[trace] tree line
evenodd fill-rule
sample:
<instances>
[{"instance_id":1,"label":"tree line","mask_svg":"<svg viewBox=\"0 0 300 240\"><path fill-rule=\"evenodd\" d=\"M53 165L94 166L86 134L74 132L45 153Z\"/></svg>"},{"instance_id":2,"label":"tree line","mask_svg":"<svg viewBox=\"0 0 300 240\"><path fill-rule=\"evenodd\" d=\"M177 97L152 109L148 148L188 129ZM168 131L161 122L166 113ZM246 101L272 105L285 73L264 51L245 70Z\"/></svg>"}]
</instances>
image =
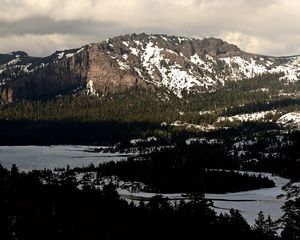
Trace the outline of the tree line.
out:
<instances>
[{"instance_id":1,"label":"tree line","mask_svg":"<svg viewBox=\"0 0 300 240\"><path fill-rule=\"evenodd\" d=\"M76 239L141 239L188 239L192 238L203 239L262 239L266 240L273 239L299 239L299 225L294 216L290 216L289 221L294 221L293 229L287 222L281 238L275 235L277 224L268 218L266 219L260 213L254 227L250 227L240 213L233 209L227 214L217 215L212 208L211 202L203 198L201 194L191 194L191 201L171 204L169 200L158 195L154 197L148 202L142 202L138 204L129 203L119 197L113 185L109 184L100 191L89 185L84 186L81 190L77 188L77 180L69 175L64 175L60 184L54 182L43 184L37 172L20 173L14 165L10 171L0 167L0 239L18 239L22 240L29 239ZM299 209L298 205L292 206Z\"/></svg>"}]
</instances>

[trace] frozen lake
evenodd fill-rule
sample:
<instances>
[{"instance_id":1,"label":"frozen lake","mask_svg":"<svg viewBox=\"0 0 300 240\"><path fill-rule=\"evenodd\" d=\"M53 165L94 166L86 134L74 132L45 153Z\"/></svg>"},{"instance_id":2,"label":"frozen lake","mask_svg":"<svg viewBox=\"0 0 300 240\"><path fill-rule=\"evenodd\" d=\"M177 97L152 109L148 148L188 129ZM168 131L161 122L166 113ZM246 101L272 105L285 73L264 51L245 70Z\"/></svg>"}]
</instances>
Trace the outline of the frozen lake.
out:
<instances>
[{"instance_id":1,"label":"frozen lake","mask_svg":"<svg viewBox=\"0 0 300 240\"><path fill-rule=\"evenodd\" d=\"M206 198L214 199L214 204L216 212L221 213L229 213L230 208L233 208L239 210L241 214L245 217L250 224L253 225L259 211L263 211L265 215L269 215L274 220L279 219L283 214L283 210L281 209L286 200L286 197L277 198L281 195L285 196L285 192L281 189L289 182L289 180L278 176L272 176L272 174L264 173L262 175L267 177L275 182L275 187L235 193L217 194L206 194ZM226 201L222 200L226 199Z\"/></svg>"},{"instance_id":2,"label":"frozen lake","mask_svg":"<svg viewBox=\"0 0 300 240\"><path fill-rule=\"evenodd\" d=\"M279 198L277 197L281 195L285 195L285 193L282 189L290 180L277 176L267 173L262 173L246 172L251 174L260 175L267 177L275 182L275 187L271 188L267 188L248 191L232 193L218 194L205 194L205 198L212 200L214 204L214 210L218 213L228 213L231 208L239 210L244 217L250 225L254 224L258 214L262 210L266 216L270 215L273 220L277 220L284 214L281 208L286 201L286 197ZM135 193L131 193L123 189L119 189L120 194L123 198L131 200L148 200L152 197L156 195L155 193L147 193L143 192ZM171 200L177 201L182 199L186 199L183 192L176 194L161 194L165 197L167 197ZM237 172L244 173L245 172L239 171Z\"/></svg>"},{"instance_id":3,"label":"frozen lake","mask_svg":"<svg viewBox=\"0 0 300 240\"><path fill-rule=\"evenodd\" d=\"M100 163L112 161L119 161L127 158L128 154L92 152L92 147L86 146L0 146L0 164L6 168L10 168L12 164L16 164L20 170L46 169L62 168L66 168L68 164L71 168L76 167L87 166L92 163L96 166ZM219 213L228 213L230 208L238 209L251 225L253 225L259 211L263 211L266 215L270 215L275 220L281 217L283 213L281 208L286 199L276 197L285 193L282 188L289 180L266 173L262 173L263 176L266 176L274 181L276 186L272 188L254 190L244 192L220 194L205 194L206 198L214 200L214 209ZM119 193L123 198L131 200L138 198L149 199L157 194L154 193L143 193L145 192L133 193L119 189ZM185 199L181 193L176 194L162 194L172 200L176 200Z\"/></svg>"},{"instance_id":4,"label":"frozen lake","mask_svg":"<svg viewBox=\"0 0 300 240\"><path fill-rule=\"evenodd\" d=\"M43 169L66 168L68 164L71 168L76 167L87 166L92 163L96 166L100 163L104 162L113 161L119 161L123 159L126 159L128 155L124 154L114 153L102 153L92 152L92 147L86 146L0 146L0 163L3 167L10 168L12 164L16 164L19 169L24 171L36 169L41 170Z\"/></svg>"}]
</instances>

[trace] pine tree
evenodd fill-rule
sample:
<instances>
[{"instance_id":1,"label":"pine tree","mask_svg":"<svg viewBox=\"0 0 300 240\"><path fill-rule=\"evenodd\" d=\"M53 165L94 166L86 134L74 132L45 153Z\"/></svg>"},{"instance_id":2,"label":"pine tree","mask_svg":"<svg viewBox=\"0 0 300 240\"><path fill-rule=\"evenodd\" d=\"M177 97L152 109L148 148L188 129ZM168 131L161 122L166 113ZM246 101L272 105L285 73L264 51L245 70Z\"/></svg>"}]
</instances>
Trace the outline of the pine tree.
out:
<instances>
[{"instance_id":1,"label":"pine tree","mask_svg":"<svg viewBox=\"0 0 300 240\"><path fill-rule=\"evenodd\" d=\"M297 199L286 202L283 208L285 213L283 217L282 216L282 220L284 227L282 234L282 238L286 240L299 240L300 238L300 198L297 198Z\"/></svg>"},{"instance_id":2,"label":"pine tree","mask_svg":"<svg viewBox=\"0 0 300 240\"><path fill-rule=\"evenodd\" d=\"M263 233L265 232L267 228L266 223L265 217L262 211L261 210L258 214L258 216L256 220L255 221L254 230L259 231Z\"/></svg>"},{"instance_id":3,"label":"pine tree","mask_svg":"<svg viewBox=\"0 0 300 240\"><path fill-rule=\"evenodd\" d=\"M254 232L255 230L258 235L258 238L263 239L273 239L277 234L276 232L278 229L277 223L271 220L270 214L267 219L265 217L262 211L260 211L256 220L255 219L255 224L253 228Z\"/></svg>"},{"instance_id":4,"label":"pine tree","mask_svg":"<svg viewBox=\"0 0 300 240\"><path fill-rule=\"evenodd\" d=\"M271 219L270 215L268 215L268 218L266 220L266 232L265 232L267 236L271 238L277 235L278 226L276 222Z\"/></svg>"}]
</instances>

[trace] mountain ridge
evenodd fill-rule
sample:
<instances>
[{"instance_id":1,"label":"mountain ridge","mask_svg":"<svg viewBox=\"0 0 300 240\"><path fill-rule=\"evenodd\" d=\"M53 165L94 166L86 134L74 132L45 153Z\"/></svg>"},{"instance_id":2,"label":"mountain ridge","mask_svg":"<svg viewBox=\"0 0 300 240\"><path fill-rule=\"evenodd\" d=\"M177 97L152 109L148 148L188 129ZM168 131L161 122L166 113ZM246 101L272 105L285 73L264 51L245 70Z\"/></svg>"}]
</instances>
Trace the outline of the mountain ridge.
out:
<instances>
[{"instance_id":1,"label":"mountain ridge","mask_svg":"<svg viewBox=\"0 0 300 240\"><path fill-rule=\"evenodd\" d=\"M0 93L2 102L10 102L22 99L33 99L53 96L77 89L86 89L89 93L101 96L125 90L138 86L153 92L156 87L163 87L181 97L185 93L210 91L223 86L226 82L247 79L264 74L282 74L280 80L290 84L300 79L300 56L280 57L273 57L244 52L235 45L216 38L207 38L199 39L171 36L158 34L152 35L143 34L129 34L108 39L100 43L94 43L70 50L58 51L44 58L36 58L25 55L15 54L13 59L4 63L0 57Z\"/></svg>"}]
</instances>

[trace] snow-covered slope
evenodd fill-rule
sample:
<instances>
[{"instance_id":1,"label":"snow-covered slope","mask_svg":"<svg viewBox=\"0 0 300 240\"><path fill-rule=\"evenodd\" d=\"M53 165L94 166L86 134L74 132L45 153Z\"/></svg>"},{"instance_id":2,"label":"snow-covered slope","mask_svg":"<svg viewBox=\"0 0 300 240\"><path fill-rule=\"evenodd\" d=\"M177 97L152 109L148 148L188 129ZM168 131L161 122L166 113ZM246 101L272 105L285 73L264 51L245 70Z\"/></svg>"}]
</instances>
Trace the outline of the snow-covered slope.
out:
<instances>
[{"instance_id":1,"label":"snow-covered slope","mask_svg":"<svg viewBox=\"0 0 300 240\"><path fill-rule=\"evenodd\" d=\"M246 122L257 121L266 121L264 120L266 116L275 114L276 112L275 110L271 110L269 111L264 111L251 113L241 114L236 115L228 117L219 117L218 122L227 121L233 122L234 121Z\"/></svg>"},{"instance_id":2,"label":"snow-covered slope","mask_svg":"<svg viewBox=\"0 0 300 240\"><path fill-rule=\"evenodd\" d=\"M8 80L14 79L25 73L29 72L28 68L31 66L33 61L37 60L37 58L30 57L24 52L19 51L17 52L12 52L8 54L0 54L0 85L4 85Z\"/></svg>"},{"instance_id":3,"label":"snow-covered slope","mask_svg":"<svg viewBox=\"0 0 300 240\"><path fill-rule=\"evenodd\" d=\"M284 115L277 120L277 124L278 124L285 127L300 127L300 112L291 112Z\"/></svg>"},{"instance_id":4,"label":"snow-covered slope","mask_svg":"<svg viewBox=\"0 0 300 240\"><path fill-rule=\"evenodd\" d=\"M235 46L219 39L210 38L201 40L161 35L141 35L130 35L109 39L103 44L103 53L107 54L118 64L120 69L126 72L134 70L140 78L153 83L158 86L165 86L180 97L182 96L183 92L212 90L230 80L240 80L254 77L258 75L270 73L282 73L280 80L284 81L288 83L300 80L300 57L283 57L277 58L245 53Z\"/></svg>"}]
</instances>

